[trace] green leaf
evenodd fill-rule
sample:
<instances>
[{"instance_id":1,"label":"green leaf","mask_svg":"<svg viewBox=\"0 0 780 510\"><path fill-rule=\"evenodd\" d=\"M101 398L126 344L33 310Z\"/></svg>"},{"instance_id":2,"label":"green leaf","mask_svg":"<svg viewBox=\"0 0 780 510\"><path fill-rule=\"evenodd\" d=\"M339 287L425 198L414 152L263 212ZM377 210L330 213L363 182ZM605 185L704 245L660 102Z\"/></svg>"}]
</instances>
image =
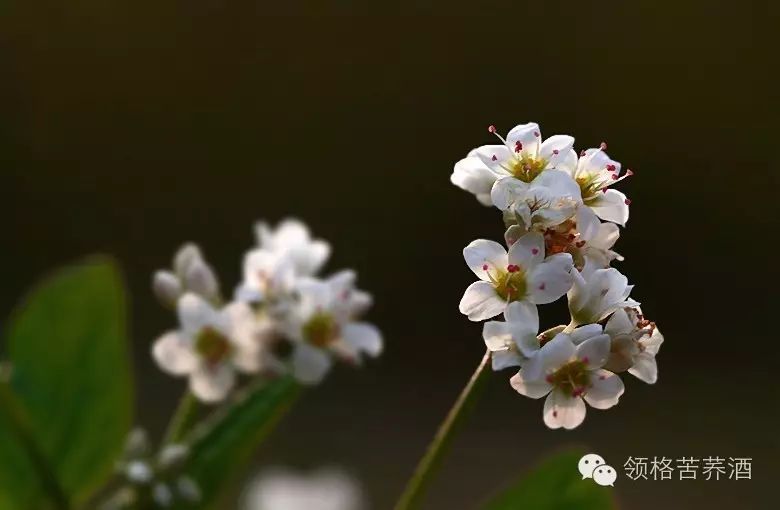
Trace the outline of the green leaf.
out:
<instances>
[{"instance_id":1,"label":"green leaf","mask_svg":"<svg viewBox=\"0 0 780 510\"><path fill-rule=\"evenodd\" d=\"M250 389L238 397L234 403L194 430L188 441L191 445L187 472L198 484L204 497L199 508L208 508L218 504L223 491L229 486L229 482L240 472L260 444L295 400L300 390L299 384L291 377L287 376Z\"/></svg>"},{"instance_id":2,"label":"green leaf","mask_svg":"<svg viewBox=\"0 0 780 510\"><path fill-rule=\"evenodd\" d=\"M616 508L612 495L613 489L609 487L601 487L590 479L583 480L578 470L578 462L584 452L574 451L556 455L546 460L484 506L482 510L519 510L523 509L534 510L611 510Z\"/></svg>"},{"instance_id":3,"label":"green leaf","mask_svg":"<svg viewBox=\"0 0 780 510\"><path fill-rule=\"evenodd\" d=\"M14 508L44 508L45 488L41 486L40 468L38 478L30 481L30 464L39 464L30 452L38 449L43 462L53 473L53 477L74 504L82 503L110 476L131 424L132 404L132 384L126 333L126 304L123 284L115 264L106 258L94 258L55 274L34 291L12 317L7 337L7 352L11 366L9 398L17 403L16 419L9 413L0 413L0 431L16 430L29 428L30 445L27 449L27 464L19 455L18 446L5 441L0 444L0 471L20 470L25 474L16 476L18 484L10 477L0 476L0 491L8 501L14 501Z\"/></svg>"}]
</instances>

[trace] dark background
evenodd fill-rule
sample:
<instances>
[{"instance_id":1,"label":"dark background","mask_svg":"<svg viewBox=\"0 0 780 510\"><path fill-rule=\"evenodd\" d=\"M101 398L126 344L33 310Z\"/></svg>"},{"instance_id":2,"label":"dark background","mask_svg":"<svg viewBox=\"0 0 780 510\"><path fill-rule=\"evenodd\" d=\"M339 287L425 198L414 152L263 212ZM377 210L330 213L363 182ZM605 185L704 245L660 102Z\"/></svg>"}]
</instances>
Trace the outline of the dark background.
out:
<instances>
[{"instance_id":1,"label":"dark background","mask_svg":"<svg viewBox=\"0 0 780 510\"><path fill-rule=\"evenodd\" d=\"M331 463L344 466L361 479L375 508L389 508L446 410L483 354L480 328L458 313L457 303L473 276L462 261L461 248L476 237L501 238L500 216L448 182L453 163L474 146L494 142L485 127L492 122L503 132L520 122L539 121L544 135L572 133L580 149L607 140L610 154L637 173L621 187L633 199L631 219L617 247L628 259L618 266L636 286L634 294L665 335L658 384L651 388L630 377L620 405L607 412L590 410L583 426L572 432L546 430L541 420L541 403L515 395L507 381L512 372L496 374L431 490L426 509L470 508L555 448L584 444L617 466L631 456L753 457L753 481L616 482L623 509L688 508L770 508L780 452L777 435L778 375L774 250L778 224L775 103L773 13L756 3L637 1L625 5L525 3L417 6L414 16L270 17L265 2L84 0L79 2L11 1L0 6L0 208L3 233L0 306L4 317L27 287L51 268L92 252L113 253L122 263L131 289L139 422L159 435L184 384L157 371L147 354L154 337L175 325L173 317L157 306L148 289L152 271L167 264L181 241L199 241L230 291L238 278L242 253L253 243L251 225L258 218L302 217L336 248L329 268L354 267L378 303L370 316L386 334L387 354L360 372L342 367L294 408L257 457L257 465L282 464L305 469ZM562 306L545 308L545 325L562 322Z\"/></svg>"}]
</instances>

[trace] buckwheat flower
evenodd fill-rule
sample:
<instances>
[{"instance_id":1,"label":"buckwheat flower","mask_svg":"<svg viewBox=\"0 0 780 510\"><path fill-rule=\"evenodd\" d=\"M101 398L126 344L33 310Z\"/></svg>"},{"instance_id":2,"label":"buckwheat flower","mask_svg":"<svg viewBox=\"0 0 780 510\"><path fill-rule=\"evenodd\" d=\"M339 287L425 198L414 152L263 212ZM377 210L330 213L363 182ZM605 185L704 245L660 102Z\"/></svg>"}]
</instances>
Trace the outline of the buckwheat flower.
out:
<instances>
[{"instance_id":1,"label":"buckwheat flower","mask_svg":"<svg viewBox=\"0 0 780 510\"><path fill-rule=\"evenodd\" d=\"M619 308L610 317L605 327L605 331L611 338L611 353L607 362L605 368L616 373L627 371L639 379L649 384L654 384L657 380L657 370L656 357L664 338L654 323L645 319L639 308Z\"/></svg>"},{"instance_id":2,"label":"buckwheat flower","mask_svg":"<svg viewBox=\"0 0 780 510\"><path fill-rule=\"evenodd\" d=\"M555 254L545 259L544 237L540 234L533 232L522 237L510 247L509 252L497 242L482 239L474 241L462 251L467 264L480 279L467 288L459 306L460 311L472 321L479 321L491 318L503 312L510 302L528 302L535 305L553 302L567 292L572 284L573 260L568 253Z\"/></svg>"},{"instance_id":3,"label":"buckwheat flower","mask_svg":"<svg viewBox=\"0 0 780 510\"><path fill-rule=\"evenodd\" d=\"M270 252L281 254L283 257L291 259L296 275L301 276L312 276L320 270L329 257L331 250L330 246L326 241L312 238L308 227L299 220L290 218L281 221L274 230L266 223L261 221L256 224L256 233L259 247Z\"/></svg>"},{"instance_id":4,"label":"buckwheat flower","mask_svg":"<svg viewBox=\"0 0 780 510\"><path fill-rule=\"evenodd\" d=\"M607 409L617 404L624 391L624 385L617 375L602 368L607 360L610 350L610 337L605 334L596 334L587 338L576 346L570 335L560 333L544 345L510 380L512 387L521 394L536 399L546 396L543 412L544 423L550 428L555 429L559 428L572 429L580 425L586 416L585 402L596 409Z\"/></svg>"},{"instance_id":5,"label":"buckwheat flower","mask_svg":"<svg viewBox=\"0 0 780 510\"><path fill-rule=\"evenodd\" d=\"M508 305L504 313L506 321L488 321L483 324L483 338L488 349L491 353L492 368L496 371L515 366L520 366L540 349L540 343L538 337L539 321L537 307L527 302L513 302Z\"/></svg>"},{"instance_id":6,"label":"buckwheat flower","mask_svg":"<svg viewBox=\"0 0 780 510\"><path fill-rule=\"evenodd\" d=\"M573 149L574 138L566 135L555 135L542 142L541 131L537 123L529 123L515 126L505 138L501 137L491 125L488 130L501 140L502 144L481 146L473 150L455 165L451 180L455 185L476 195L479 201L485 205L492 205L490 194L493 185L498 178L509 176L529 184L546 169L559 168L572 172L577 164L577 156Z\"/></svg>"},{"instance_id":7,"label":"buckwheat flower","mask_svg":"<svg viewBox=\"0 0 780 510\"><path fill-rule=\"evenodd\" d=\"M152 350L153 358L164 371L177 376L188 376L190 389L197 398L205 402L216 402L224 399L235 384L235 372L255 373L261 369L266 355L264 343L257 341L255 320L251 309L243 303L233 303L219 310L214 308L202 298L189 292L179 300L178 311L181 330L165 333L155 343Z\"/></svg>"},{"instance_id":8,"label":"buckwheat flower","mask_svg":"<svg viewBox=\"0 0 780 510\"><path fill-rule=\"evenodd\" d=\"M504 213L505 223L520 225L525 231L534 230L540 230L560 224L574 215L580 200L578 186L567 173L557 170L547 170L539 177L529 184L511 177L505 177L496 181L491 191L491 198L494 205Z\"/></svg>"},{"instance_id":9,"label":"buckwheat flower","mask_svg":"<svg viewBox=\"0 0 780 510\"><path fill-rule=\"evenodd\" d=\"M360 364L364 355L377 358L383 347L382 335L373 324L354 320L370 305L370 296L353 288L354 273L342 272L326 280L307 278L301 279L296 286L298 299L284 318L282 329L293 343L292 370L296 378L304 384L315 384L320 382L332 366L334 357L355 364Z\"/></svg>"},{"instance_id":10,"label":"buckwheat flower","mask_svg":"<svg viewBox=\"0 0 780 510\"><path fill-rule=\"evenodd\" d=\"M333 469L324 469L307 476L276 468L263 473L251 482L242 498L241 510L365 510L364 498L356 481L341 471Z\"/></svg>"},{"instance_id":11,"label":"buckwheat flower","mask_svg":"<svg viewBox=\"0 0 780 510\"><path fill-rule=\"evenodd\" d=\"M568 303L572 326L597 323L605 318L620 308L639 306L639 303L628 297L634 285L628 285L627 278L615 268L599 268L591 259L587 259L583 271L572 271L574 282L568 293Z\"/></svg>"},{"instance_id":12,"label":"buckwheat flower","mask_svg":"<svg viewBox=\"0 0 780 510\"><path fill-rule=\"evenodd\" d=\"M164 305L174 307L179 298L186 292L191 292L199 295L211 303L217 303L220 299L219 283L213 270L204 258L198 246L192 243L187 243L178 250L174 258L172 271L166 270L158 270L153 277L153 289L157 297Z\"/></svg>"},{"instance_id":13,"label":"buckwheat flower","mask_svg":"<svg viewBox=\"0 0 780 510\"><path fill-rule=\"evenodd\" d=\"M282 251L272 251L262 248L252 250L245 255L243 266L243 280L236 291L235 296L236 300L252 303L258 303L262 302L277 307L283 307L293 291L297 276L293 259Z\"/></svg>"},{"instance_id":14,"label":"buckwheat flower","mask_svg":"<svg viewBox=\"0 0 780 510\"><path fill-rule=\"evenodd\" d=\"M623 193L609 187L634 174L630 169L620 176L621 167L620 163L609 158L605 152L606 145L602 144L601 148L591 148L583 152L571 174L580 187L581 197L584 203L593 209L600 218L624 226L629 216L629 201Z\"/></svg>"}]
</instances>

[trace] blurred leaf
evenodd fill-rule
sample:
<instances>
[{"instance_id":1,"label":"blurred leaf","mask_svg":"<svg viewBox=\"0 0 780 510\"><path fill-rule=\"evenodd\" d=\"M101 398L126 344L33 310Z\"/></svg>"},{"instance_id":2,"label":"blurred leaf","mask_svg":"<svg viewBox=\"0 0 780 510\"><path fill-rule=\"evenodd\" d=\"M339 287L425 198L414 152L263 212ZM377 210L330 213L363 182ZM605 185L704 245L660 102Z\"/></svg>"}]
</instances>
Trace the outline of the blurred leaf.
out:
<instances>
[{"instance_id":1,"label":"blurred leaf","mask_svg":"<svg viewBox=\"0 0 780 510\"><path fill-rule=\"evenodd\" d=\"M198 484L203 494L203 499L200 508L214 507L218 503L222 491L229 487L229 483L245 466L247 462L259 445L294 401L300 390L299 384L291 377L282 377L256 388L251 389L239 397L235 403L198 428L194 430L191 439L191 449L187 472Z\"/></svg>"},{"instance_id":2,"label":"blurred leaf","mask_svg":"<svg viewBox=\"0 0 780 510\"><path fill-rule=\"evenodd\" d=\"M94 258L56 274L33 292L12 318L7 337L7 352L12 366L10 384L24 420L28 422L30 434L60 485L75 503L82 502L111 475L114 463L121 450L131 423L132 403L132 384L126 335L125 298L123 284L114 263L104 258ZM4 476L0 479L5 498L17 502L15 508L41 509L44 496L36 480L29 481L29 468L22 463L17 449L4 440L0 446L0 463L3 471L23 471L14 485L7 484L13 480ZM0 424L0 429L6 429L10 423Z\"/></svg>"},{"instance_id":3,"label":"blurred leaf","mask_svg":"<svg viewBox=\"0 0 780 510\"><path fill-rule=\"evenodd\" d=\"M491 500L482 510L519 510L523 509L534 510L611 510L616 508L610 487L602 487L589 479L583 480L578 470L578 462L584 453L579 451L557 454L544 461L507 490Z\"/></svg>"}]
</instances>

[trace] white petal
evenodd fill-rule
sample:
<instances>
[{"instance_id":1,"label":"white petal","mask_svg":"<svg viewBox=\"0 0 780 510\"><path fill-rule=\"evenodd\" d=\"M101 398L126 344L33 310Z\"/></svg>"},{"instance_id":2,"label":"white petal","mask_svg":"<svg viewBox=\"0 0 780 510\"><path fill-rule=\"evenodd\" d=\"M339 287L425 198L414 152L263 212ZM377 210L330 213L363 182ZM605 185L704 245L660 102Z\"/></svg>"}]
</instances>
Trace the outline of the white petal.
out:
<instances>
[{"instance_id":1,"label":"white petal","mask_svg":"<svg viewBox=\"0 0 780 510\"><path fill-rule=\"evenodd\" d=\"M522 152L533 157L537 157L537 152L540 145L541 135L539 125L535 123L528 123L515 126L506 136L507 145L514 151L518 141L522 144Z\"/></svg>"},{"instance_id":2,"label":"white petal","mask_svg":"<svg viewBox=\"0 0 780 510\"><path fill-rule=\"evenodd\" d=\"M528 291L530 295L529 300L536 304L546 304L555 301L565 294L572 286L574 279L573 273L577 272L573 268L573 260L570 254L566 253L560 253L551 256L546 259L534 269L528 277Z\"/></svg>"},{"instance_id":3,"label":"white petal","mask_svg":"<svg viewBox=\"0 0 780 510\"><path fill-rule=\"evenodd\" d=\"M331 251L331 246L326 242L321 240L317 240L311 242L305 246L291 251L290 255L294 258L296 267L300 275L314 275L320 270L330 255Z\"/></svg>"},{"instance_id":4,"label":"white petal","mask_svg":"<svg viewBox=\"0 0 780 510\"><path fill-rule=\"evenodd\" d=\"M518 265L525 271L530 272L534 270L544 258L545 254L545 248L544 237L539 232L529 232L514 243L510 248L508 254L508 263Z\"/></svg>"},{"instance_id":5,"label":"white petal","mask_svg":"<svg viewBox=\"0 0 780 510\"><path fill-rule=\"evenodd\" d=\"M190 374L189 386L192 392L198 399L204 402L218 402L224 399L233 387L235 383L235 374L231 366L226 363L220 363L214 366L202 365Z\"/></svg>"},{"instance_id":6,"label":"white petal","mask_svg":"<svg viewBox=\"0 0 780 510\"><path fill-rule=\"evenodd\" d=\"M498 176L477 157L468 157L459 161L455 164L453 172L450 177L451 182L460 188L476 195L485 195L489 198L492 187Z\"/></svg>"},{"instance_id":7,"label":"white petal","mask_svg":"<svg viewBox=\"0 0 780 510\"><path fill-rule=\"evenodd\" d=\"M325 352L310 345L301 343L296 346L293 352L292 361L293 372L295 376L301 383L308 384L317 384L322 381L326 373L328 372L332 365L331 357Z\"/></svg>"},{"instance_id":8,"label":"white petal","mask_svg":"<svg viewBox=\"0 0 780 510\"><path fill-rule=\"evenodd\" d=\"M562 428L569 429L574 429L582 423L586 414L586 405L580 397L573 397L556 390L550 393L545 401L543 412L543 419L545 424L552 429Z\"/></svg>"},{"instance_id":9,"label":"white petal","mask_svg":"<svg viewBox=\"0 0 780 510\"><path fill-rule=\"evenodd\" d=\"M537 399L546 395L551 391L552 387L545 379L527 379L523 368L519 372L510 379L511 386L519 393L530 398Z\"/></svg>"},{"instance_id":10,"label":"white petal","mask_svg":"<svg viewBox=\"0 0 780 510\"><path fill-rule=\"evenodd\" d=\"M575 345L578 345L588 339L602 334L602 329L601 325L597 324L589 324L577 328L573 330L570 334L570 336Z\"/></svg>"},{"instance_id":11,"label":"white petal","mask_svg":"<svg viewBox=\"0 0 780 510\"><path fill-rule=\"evenodd\" d=\"M646 352L642 352L636 356L633 366L627 370L628 372L647 384L654 384L657 380L657 363L653 354Z\"/></svg>"},{"instance_id":12,"label":"white petal","mask_svg":"<svg viewBox=\"0 0 780 510\"><path fill-rule=\"evenodd\" d=\"M346 324L342 329L342 340L359 353L364 353L372 357L376 357L381 354L383 347L383 341L380 331L374 325L364 322Z\"/></svg>"},{"instance_id":13,"label":"white petal","mask_svg":"<svg viewBox=\"0 0 780 510\"><path fill-rule=\"evenodd\" d=\"M659 329L655 327L649 339L644 339L640 341L645 348L645 352L653 355L654 356L658 353L663 342L664 338Z\"/></svg>"},{"instance_id":14,"label":"white petal","mask_svg":"<svg viewBox=\"0 0 780 510\"><path fill-rule=\"evenodd\" d=\"M547 161L549 168L555 168L559 162L565 162L574 144L574 138L567 135L553 135L545 140L541 145L539 149L539 155Z\"/></svg>"},{"instance_id":15,"label":"white petal","mask_svg":"<svg viewBox=\"0 0 780 510\"><path fill-rule=\"evenodd\" d=\"M576 347L576 357L583 361L589 369L601 368L606 362L609 356L611 343L609 335L603 334L589 338Z\"/></svg>"},{"instance_id":16,"label":"white petal","mask_svg":"<svg viewBox=\"0 0 780 510\"><path fill-rule=\"evenodd\" d=\"M493 352L491 354L492 369L495 371L499 371L511 367L517 367L521 365L523 360L515 350L506 350Z\"/></svg>"},{"instance_id":17,"label":"white petal","mask_svg":"<svg viewBox=\"0 0 780 510\"><path fill-rule=\"evenodd\" d=\"M508 265L506 249L497 242L483 239L479 239L472 242L464 248L463 253L464 259L471 270L482 280L488 280L488 271L494 271L497 269L504 271ZM488 265L487 269L483 268Z\"/></svg>"},{"instance_id":18,"label":"white petal","mask_svg":"<svg viewBox=\"0 0 780 510\"><path fill-rule=\"evenodd\" d=\"M509 208L515 202L525 197L529 190L529 184L510 176L499 179L495 182L491 189L491 199L494 206L503 211Z\"/></svg>"},{"instance_id":19,"label":"white petal","mask_svg":"<svg viewBox=\"0 0 780 510\"><path fill-rule=\"evenodd\" d=\"M599 224L597 229L592 236L588 240L588 244L599 249L608 250L612 248L619 238L620 232L619 228L615 223L607 222Z\"/></svg>"},{"instance_id":20,"label":"white petal","mask_svg":"<svg viewBox=\"0 0 780 510\"><path fill-rule=\"evenodd\" d=\"M525 301L517 301L509 304L504 312L507 322L519 325L526 330L536 334L539 328L539 319L537 307L529 302Z\"/></svg>"},{"instance_id":21,"label":"white petal","mask_svg":"<svg viewBox=\"0 0 780 510\"><path fill-rule=\"evenodd\" d=\"M630 319L624 308L619 308L611 315L605 326L604 331L606 333L613 337L624 334L631 333L634 329L634 325Z\"/></svg>"},{"instance_id":22,"label":"white petal","mask_svg":"<svg viewBox=\"0 0 780 510\"><path fill-rule=\"evenodd\" d=\"M513 157L512 152L504 145L485 145L472 150L468 153L468 157L478 157L484 165L495 171L498 170L505 171L501 166L502 164Z\"/></svg>"},{"instance_id":23,"label":"white petal","mask_svg":"<svg viewBox=\"0 0 780 510\"><path fill-rule=\"evenodd\" d=\"M576 349L570 338L567 334L559 333L553 339L548 342L533 356L528 361L524 366L525 378L530 379L542 379L565 364L574 359Z\"/></svg>"},{"instance_id":24,"label":"white petal","mask_svg":"<svg viewBox=\"0 0 780 510\"><path fill-rule=\"evenodd\" d=\"M492 318L503 312L506 306L506 301L501 298L496 292L493 286L487 282L480 281L474 283L467 288L459 305L459 309L462 314L467 315L469 319L476 322Z\"/></svg>"},{"instance_id":25,"label":"white petal","mask_svg":"<svg viewBox=\"0 0 780 510\"><path fill-rule=\"evenodd\" d=\"M572 178L570 174L564 171L555 169L548 169L541 173L533 182L533 188L541 187L547 189L551 192L552 196L560 198L568 197L580 202L581 196L581 191L579 186L576 181Z\"/></svg>"},{"instance_id":26,"label":"white petal","mask_svg":"<svg viewBox=\"0 0 780 510\"><path fill-rule=\"evenodd\" d=\"M606 221L610 221L618 224L624 227L629 217L629 207L626 202L626 197L622 192L610 188L604 193L600 193L589 205L600 218Z\"/></svg>"},{"instance_id":27,"label":"white petal","mask_svg":"<svg viewBox=\"0 0 780 510\"><path fill-rule=\"evenodd\" d=\"M612 407L617 404L620 397L624 391L624 384L618 375L606 370L597 370L591 374L591 385L583 397L588 404L597 409L607 409Z\"/></svg>"},{"instance_id":28,"label":"white petal","mask_svg":"<svg viewBox=\"0 0 780 510\"><path fill-rule=\"evenodd\" d=\"M591 244L591 240L596 237L599 231L601 223L592 209L581 204L577 209L576 215L577 229L579 231L581 239Z\"/></svg>"},{"instance_id":29,"label":"white petal","mask_svg":"<svg viewBox=\"0 0 780 510\"><path fill-rule=\"evenodd\" d=\"M484 323L482 336L486 346L491 352L508 350L512 339L508 329L508 325L506 322L496 321L489 321Z\"/></svg>"},{"instance_id":30,"label":"white petal","mask_svg":"<svg viewBox=\"0 0 780 510\"><path fill-rule=\"evenodd\" d=\"M218 313L211 305L198 295L191 293L187 293L178 301L178 313L181 326L185 334L190 335L195 335L205 326L215 326L222 322L218 317Z\"/></svg>"},{"instance_id":31,"label":"white petal","mask_svg":"<svg viewBox=\"0 0 780 510\"><path fill-rule=\"evenodd\" d=\"M570 175L574 176L576 173L576 169L578 161L578 156L573 148L565 153L559 158L555 164L555 168L566 172Z\"/></svg>"},{"instance_id":32,"label":"white petal","mask_svg":"<svg viewBox=\"0 0 780 510\"><path fill-rule=\"evenodd\" d=\"M154 344L152 348L152 353L153 357L161 369L173 375L183 375L191 372L198 366L198 358L193 349L192 341L188 338L183 336L177 332L169 332L160 337Z\"/></svg>"}]
</instances>

